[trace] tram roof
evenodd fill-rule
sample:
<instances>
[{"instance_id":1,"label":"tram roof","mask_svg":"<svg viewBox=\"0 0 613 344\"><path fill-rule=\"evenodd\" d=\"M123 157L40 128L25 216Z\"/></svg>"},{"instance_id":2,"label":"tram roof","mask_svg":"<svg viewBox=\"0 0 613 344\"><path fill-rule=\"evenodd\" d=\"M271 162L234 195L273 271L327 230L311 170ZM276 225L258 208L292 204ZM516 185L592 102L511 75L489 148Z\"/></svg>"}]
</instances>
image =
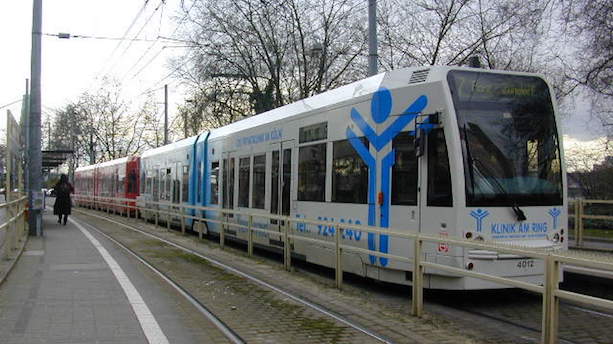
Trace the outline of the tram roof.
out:
<instances>
[{"instance_id":1,"label":"tram roof","mask_svg":"<svg viewBox=\"0 0 613 344\"><path fill-rule=\"evenodd\" d=\"M75 172L80 172L92 170L96 168L97 164L91 164L93 165L89 165L81 167L76 168Z\"/></svg>"},{"instance_id":2,"label":"tram roof","mask_svg":"<svg viewBox=\"0 0 613 344\"><path fill-rule=\"evenodd\" d=\"M128 157L124 157L120 158L104 162L97 164L97 167L106 167L113 166L118 164L127 163Z\"/></svg>"},{"instance_id":3,"label":"tram roof","mask_svg":"<svg viewBox=\"0 0 613 344\"><path fill-rule=\"evenodd\" d=\"M226 126L212 130L209 139L221 137L252 128L264 125L302 114L312 111L336 105L354 98L373 93L378 89L388 73L382 73L377 75L310 97L298 101L230 124Z\"/></svg>"},{"instance_id":4,"label":"tram roof","mask_svg":"<svg viewBox=\"0 0 613 344\"><path fill-rule=\"evenodd\" d=\"M188 146L192 146L195 142L197 136L192 136L176 142L166 145L152 149L146 150L141 156L141 158L145 158L165 153L173 151L178 148L180 148ZM202 133L201 136L206 134Z\"/></svg>"},{"instance_id":5,"label":"tram roof","mask_svg":"<svg viewBox=\"0 0 613 344\"><path fill-rule=\"evenodd\" d=\"M226 126L212 130L209 139L213 139L260 126L268 124L312 111L338 105L351 100L376 92L384 82L386 87L391 89L397 87L405 86L412 83L441 80L445 79L448 71L453 70L462 70L489 73L536 76L544 77L540 74L521 72L481 69L458 66L421 66L412 68L400 69L386 72L339 87L298 101L230 124ZM413 81L413 76L417 76L417 81Z\"/></svg>"}]
</instances>

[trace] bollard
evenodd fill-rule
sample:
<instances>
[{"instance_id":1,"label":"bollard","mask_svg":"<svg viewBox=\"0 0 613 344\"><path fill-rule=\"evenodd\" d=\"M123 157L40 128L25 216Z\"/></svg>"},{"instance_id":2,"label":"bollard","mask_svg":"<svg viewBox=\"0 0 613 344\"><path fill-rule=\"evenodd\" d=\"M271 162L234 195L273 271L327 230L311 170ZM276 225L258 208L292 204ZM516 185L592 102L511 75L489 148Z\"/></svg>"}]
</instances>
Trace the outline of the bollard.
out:
<instances>
[{"instance_id":1,"label":"bollard","mask_svg":"<svg viewBox=\"0 0 613 344\"><path fill-rule=\"evenodd\" d=\"M335 269L336 277L335 275L336 282L336 286L338 289L342 289L343 279L342 255L342 249L340 244L341 240L342 227L338 229L335 233L335 248L336 264Z\"/></svg>"},{"instance_id":2,"label":"bollard","mask_svg":"<svg viewBox=\"0 0 613 344\"><path fill-rule=\"evenodd\" d=\"M201 222L199 221L195 221L193 222L197 225L199 234L199 239L202 240L203 238L203 227Z\"/></svg>"},{"instance_id":3,"label":"bollard","mask_svg":"<svg viewBox=\"0 0 613 344\"><path fill-rule=\"evenodd\" d=\"M170 208L169 206L167 210L166 217L167 231L170 231Z\"/></svg>"},{"instance_id":4,"label":"bollard","mask_svg":"<svg viewBox=\"0 0 613 344\"><path fill-rule=\"evenodd\" d=\"M248 226L248 254L250 257L253 256L253 232L252 228L253 224L253 216L251 215L249 215Z\"/></svg>"},{"instance_id":5,"label":"bollard","mask_svg":"<svg viewBox=\"0 0 613 344\"><path fill-rule=\"evenodd\" d=\"M423 268L421 265L421 254L423 242L420 238L415 238L414 251L414 264L413 268L412 289L412 315L417 317L421 317L423 312Z\"/></svg>"}]
</instances>

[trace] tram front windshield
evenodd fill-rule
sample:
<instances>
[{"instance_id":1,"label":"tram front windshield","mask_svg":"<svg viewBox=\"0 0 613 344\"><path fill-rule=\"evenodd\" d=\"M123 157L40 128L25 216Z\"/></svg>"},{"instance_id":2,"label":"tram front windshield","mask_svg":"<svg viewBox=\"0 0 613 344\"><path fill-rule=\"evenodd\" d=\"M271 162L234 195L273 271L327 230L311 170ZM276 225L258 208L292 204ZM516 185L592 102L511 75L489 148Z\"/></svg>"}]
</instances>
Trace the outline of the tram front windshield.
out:
<instances>
[{"instance_id":1,"label":"tram front windshield","mask_svg":"<svg viewBox=\"0 0 613 344\"><path fill-rule=\"evenodd\" d=\"M537 77L496 74L472 71L452 71L447 75L457 116L462 146L466 184L467 206L519 206L558 205L562 204L562 191L560 156L555 118L549 89L544 81Z\"/></svg>"}]
</instances>

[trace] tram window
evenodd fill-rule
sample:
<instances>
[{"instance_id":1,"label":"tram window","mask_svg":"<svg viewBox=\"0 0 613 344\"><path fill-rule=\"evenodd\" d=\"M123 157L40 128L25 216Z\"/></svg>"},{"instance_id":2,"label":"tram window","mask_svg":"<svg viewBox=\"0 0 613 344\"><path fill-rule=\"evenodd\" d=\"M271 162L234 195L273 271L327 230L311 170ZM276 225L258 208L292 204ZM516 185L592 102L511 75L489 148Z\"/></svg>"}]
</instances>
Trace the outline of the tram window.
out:
<instances>
[{"instance_id":1,"label":"tram window","mask_svg":"<svg viewBox=\"0 0 613 344\"><path fill-rule=\"evenodd\" d=\"M223 196L223 208L234 209L234 183L235 159L230 157L229 161L226 159L223 160ZM233 217L233 213L228 216Z\"/></svg>"},{"instance_id":2,"label":"tram window","mask_svg":"<svg viewBox=\"0 0 613 344\"><path fill-rule=\"evenodd\" d=\"M180 174L183 170L179 168L179 164L176 164L176 168L173 174L173 203L180 203L181 199L181 179Z\"/></svg>"},{"instance_id":3,"label":"tram window","mask_svg":"<svg viewBox=\"0 0 613 344\"><path fill-rule=\"evenodd\" d=\"M279 166L280 168L279 159L279 152L280 151L276 150L272 152L272 158L271 181L271 196L270 200L271 204L270 203L271 214L278 214L279 188ZM271 223L276 223L275 221Z\"/></svg>"},{"instance_id":4,"label":"tram window","mask_svg":"<svg viewBox=\"0 0 613 344\"><path fill-rule=\"evenodd\" d=\"M145 193L150 194L152 193L152 179L151 177L147 177L146 180L146 188Z\"/></svg>"},{"instance_id":5,"label":"tram window","mask_svg":"<svg viewBox=\"0 0 613 344\"><path fill-rule=\"evenodd\" d=\"M367 203L368 191L368 168L362 159L352 146L349 140L334 141L333 147L332 178L332 202L357 203L363 204ZM360 138L363 144L368 148L368 142L366 138Z\"/></svg>"},{"instance_id":6,"label":"tram window","mask_svg":"<svg viewBox=\"0 0 613 344\"><path fill-rule=\"evenodd\" d=\"M288 216L290 215L290 199L291 177L291 149L284 149L282 158L283 162L283 167L282 190L282 203L281 214Z\"/></svg>"},{"instance_id":7,"label":"tram window","mask_svg":"<svg viewBox=\"0 0 613 344\"><path fill-rule=\"evenodd\" d=\"M183 203L184 203L188 202L189 186L189 166L182 166L182 196L181 198Z\"/></svg>"},{"instance_id":8,"label":"tram window","mask_svg":"<svg viewBox=\"0 0 613 344\"><path fill-rule=\"evenodd\" d=\"M234 209L234 204L235 182L235 158L231 158L229 161L229 188L228 192L229 200L229 207L230 209ZM233 214L230 214L229 217L233 217Z\"/></svg>"},{"instance_id":9,"label":"tram window","mask_svg":"<svg viewBox=\"0 0 613 344\"><path fill-rule=\"evenodd\" d=\"M249 182L250 174L250 157L239 158L239 184L238 207L249 207L249 200L250 180Z\"/></svg>"},{"instance_id":10,"label":"tram window","mask_svg":"<svg viewBox=\"0 0 613 344\"><path fill-rule=\"evenodd\" d=\"M196 162L197 169L196 171L197 175L196 180L197 178L195 192L196 198L196 202L199 203L203 200L201 199L202 195L202 191L201 193L202 185L202 163L200 162Z\"/></svg>"},{"instance_id":11,"label":"tram window","mask_svg":"<svg viewBox=\"0 0 613 344\"><path fill-rule=\"evenodd\" d=\"M170 168L166 169L166 181L165 190L166 200L168 201L172 201L173 194L172 189L173 184L172 175L172 171Z\"/></svg>"},{"instance_id":12,"label":"tram window","mask_svg":"<svg viewBox=\"0 0 613 344\"><path fill-rule=\"evenodd\" d=\"M407 132L403 132L393 139L392 145L395 152L395 163L392 169L392 178L391 205L417 205L418 168L418 160L415 152L414 137Z\"/></svg>"},{"instance_id":13,"label":"tram window","mask_svg":"<svg viewBox=\"0 0 613 344\"><path fill-rule=\"evenodd\" d=\"M154 202L159 200L159 171L157 170L154 171L154 176L152 180L152 192Z\"/></svg>"},{"instance_id":14,"label":"tram window","mask_svg":"<svg viewBox=\"0 0 613 344\"><path fill-rule=\"evenodd\" d=\"M212 204L218 204L219 202L219 187L218 183L219 173L219 162L212 162L210 178L211 197L210 202Z\"/></svg>"},{"instance_id":15,"label":"tram window","mask_svg":"<svg viewBox=\"0 0 613 344\"><path fill-rule=\"evenodd\" d=\"M427 206L452 206L452 198L450 168L446 144L443 130L441 128L432 130L427 139L428 143L427 149L428 151L428 183Z\"/></svg>"},{"instance_id":16,"label":"tram window","mask_svg":"<svg viewBox=\"0 0 613 344\"><path fill-rule=\"evenodd\" d=\"M132 170L130 170L129 174L128 172L127 184L128 182L127 188L127 192L130 193L135 193L138 191L137 186L137 180L136 171Z\"/></svg>"},{"instance_id":17,"label":"tram window","mask_svg":"<svg viewBox=\"0 0 613 344\"><path fill-rule=\"evenodd\" d=\"M305 143L327 139L327 122L323 122L321 123L315 124L303 127L299 129L299 143Z\"/></svg>"},{"instance_id":18,"label":"tram window","mask_svg":"<svg viewBox=\"0 0 613 344\"><path fill-rule=\"evenodd\" d=\"M264 154L262 155L254 156L253 163L253 175L252 198L252 207L259 209L265 209L265 186L266 164L266 155Z\"/></svg>"},{"instance_id":19,"label":"tram window","mask_svg":"<svg viewBox=\"0 0 613 344\"><path fill-rule=\"evenodd\" d=\"M146 190L147 185L145 181L148 179L147 176L146 171L143 169L142 171L140 181L141 179L140 188L140 193L142 194L147 193L147 188Z\"/></svg>"},{"instance_id":20,"label":"tram window","mask_svg":"<svg viewBox=\"0 0 613 344\"><path fill-rule=\"evenodd\" d=\"M227 159L223 159L223 171L222 169L223 183L222 181L224 195L223 196L222 207L224 208L228 208L229 202L228 203L229 198L228 181L229 176L228 175L228 170L229 168Z\"/></svg>"},{"instance_id":21,"label":"tram window","mask_svg":"<svg viewBox=\"0 0 613 344\"><path fill-rule=\"evenodd\" d=\"M159 172L159 180L160 184L159 188L160 200L166 200L166 173L165 169L160 169Z\"/></svg>"},{"instance_id":22,"label":"tram window","mask_svg":"<svg viewBox=\"0 0 613 344\"><path fill-rule=\"evenodd\" d=\"M325 201L326 158L326 143L307 146L299 147L298 185L298 200L303 201L317 201L321 202Z\"/></svg>"}]
</instances>

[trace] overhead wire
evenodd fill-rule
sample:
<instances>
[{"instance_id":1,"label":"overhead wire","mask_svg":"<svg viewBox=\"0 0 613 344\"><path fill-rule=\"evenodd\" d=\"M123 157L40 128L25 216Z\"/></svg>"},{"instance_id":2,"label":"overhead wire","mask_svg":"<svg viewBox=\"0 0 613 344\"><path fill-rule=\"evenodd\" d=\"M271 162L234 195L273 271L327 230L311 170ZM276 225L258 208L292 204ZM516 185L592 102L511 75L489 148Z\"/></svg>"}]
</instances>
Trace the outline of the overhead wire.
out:
<instances>
[{"instance_id":1,"label":"overhead wire","mask_svg":"<svg viewBox=\"0 0 613 344\"><path fill-rule=\"evenodd\" d=\"M166 0L161 0L159 4L158 5L140 28L134 37L134 38L138 38L139 36L160 8L164 5ZM116 60L109 71L105 74L110 74L121 60L121 58L125 55L132 45L133 42L130 42L123 50L122 52Z\"/></svg>"},{"instance_id":2,"label":"overhead wire","mask_svg":"<svg viewBox=\"0 0 613 344\"><path fill-rule=\"evenodd\" d=\"M166 37L158 36L158 38L174 41L178 41L182 42L193 43L191 42L170 38L176 33L183 24L196 4L195 0L190 7L186 12L170 35L171 37ZM156 85L162 82L170 77L180 69L180 66L176 68L163 78L153 84L146 90L139 94L143 95L150 92L148 90L154 89ZM157 58L166 47L162 47L162 49L154 56L137 72L132 76L132 80L137 76ZM193 47L191 46L185 46L188 47ZM189 59L190 61L193 57Z\"/></svg>"},{"instance_id":3,"label":"overhead wire","mask_svg":"<svg viewBox=\"0 0 613 344\"><path fill-rule=\"evenodd\" d=\"M122 40L119 40L119 41L111 53L107 58L105 61L111 61L114 56L114 55L119 48L123 41L144 11L149 1L150 0L145 0L145 2L128 27L124 33L122 37ZM98 79L98 78L107 67L108 63L105 63L101 69L96 73L96 78L95 76L94 80Z\"/></svg>"},{"instance_id":4,"label":"overhead wire","mask_svg":"<svg viewBox=\"0 0 613 344\"><path fill-rule=\"evenodd\" d=\"M11 106L12 105L16 104L23 101L23 98L20 98L20 99L13 101L7 104L5 104L1 106L0 105L0 109Z\"/></svg>"},{"instance_id":5,"label":"overhead wire","mask_svg":"<svg viewBox=\"0 0 613 344\"><path fill-rule=\"evenodd\" d=\"M129 68L121 79L122 83L128 75L142 60L151 50L162 38L160 35L161 29L164 10L163 8L160 17L160 22L158 28L158 34L156 40L153 40L152 42L142 55L138 58L134 64ZM163 47L161 51L156 54L154 58L158 56L164 48ZM131 78L133 79L138 73Z\"/></svg>"},{"instance_id":6,"label":"overhead wire","mask_svg":"<svg viewBox=\"0 0 613 344\"><path fill-rule=\"evenodd\" d=\"M177 40L160 36L158 38L154 39L125 38L119 37L97 36L85 35L63 34L42 33L43 35L63 38L62 35L70 35L66 38L74 39L72 38L85 39L108 40L126 41L141 42L161 42L159 41L168 42L176 42Z\"/></svg>"}]
</instances>

